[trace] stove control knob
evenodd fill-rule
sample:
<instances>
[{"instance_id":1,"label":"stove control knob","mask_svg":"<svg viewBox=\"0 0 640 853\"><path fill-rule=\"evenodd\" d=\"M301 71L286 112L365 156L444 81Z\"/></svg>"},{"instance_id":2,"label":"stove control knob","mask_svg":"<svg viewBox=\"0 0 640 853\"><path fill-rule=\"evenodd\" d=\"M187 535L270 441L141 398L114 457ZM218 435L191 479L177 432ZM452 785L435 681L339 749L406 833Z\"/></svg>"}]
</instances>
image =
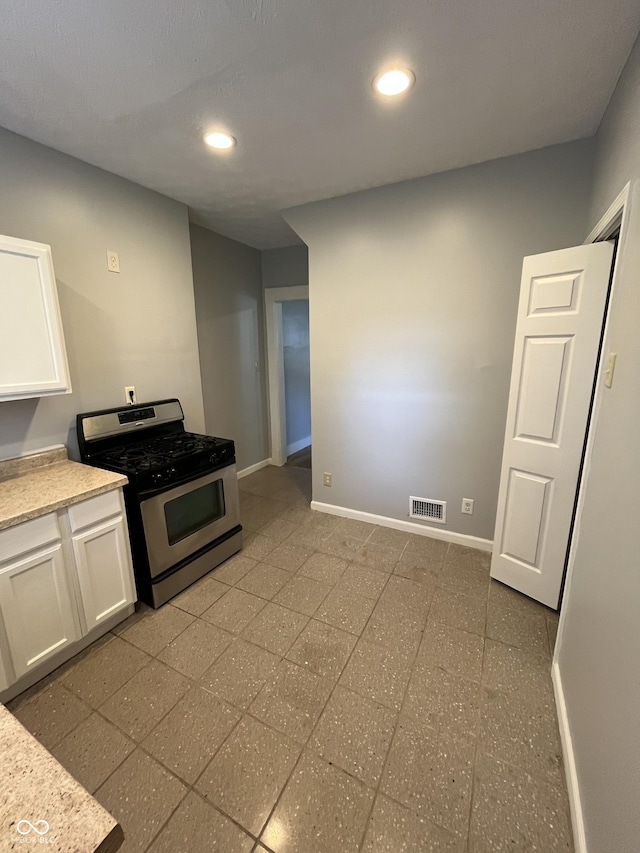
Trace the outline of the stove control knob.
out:
<instances>
[{"instance_id":1,"label":"stove control knob","mask_svg":"<svg viewBox=\"0 0 640 853\"><path fill-rule=\"evenodd\" d=\"M153 483L156 484L161 484L163 481L163 477L162 473L157 472L153 474L151 478Z\"/></svg>"},{"instance_id":2,"label":"stove control knob","mask_svg":"<svg viewBox=\"0 0 640 853\"><path fill-rule=\"evenodd\" d=\"M178 472L176 468L172 466L167 472L167 478L168 480L172 480L174 479L178 476Z\"/></svg>"},{"instance_id":3,"label":"stove control knob","mask_svg":"<svg viewBox=\"0 0 640 853\"><path fill-rule=\"evenodd\" d=\"M210 460L209 460L211 464L217 464L219 460L219 457L217 453L212 453L210 456Z\"/></svg>"}]
</instances>

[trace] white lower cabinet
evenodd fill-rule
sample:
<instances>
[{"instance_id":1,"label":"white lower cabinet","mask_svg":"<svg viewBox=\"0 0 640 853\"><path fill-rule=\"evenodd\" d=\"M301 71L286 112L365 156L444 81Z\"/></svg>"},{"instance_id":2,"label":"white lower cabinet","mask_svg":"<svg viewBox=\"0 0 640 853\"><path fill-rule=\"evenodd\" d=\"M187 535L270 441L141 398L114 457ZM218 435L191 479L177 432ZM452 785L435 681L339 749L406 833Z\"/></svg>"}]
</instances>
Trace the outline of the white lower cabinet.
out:
<instances>
[{"instance_id":1,"label":"white lower cabinet","mask_svg":"<svg viewBox=\"0 0 640 853\"><path fill-rule=\"evenodd\" d=\"M16 679L36 668L49 658L80 638L66 569L62 543L58 542L41 551L11 563L0 570L0 610L5 626L11 659Z\"/></svg>"},{"instance_id":2,"label":"white lower cabinet","mask_svg":"<svg viewBox=\"0 0 640 853\"><path fill-rule=\"evenodd\" d=\"M78 641L105 623L105 631L112 627L120 611L128 611L135 600L135 591L121 490L115 490L0 532L0 692L37 669L39 678L46 672L46 661L51 660L51 669L70 656L78 652Z\"/></svg>"},{"instance_id":3,"label":"white lower cabinet","mask_svg":"<svg viewBox=\"0 0 640 853\"><path fill-rule=\"evenodd\" d=\"M9 684L9 680L6 668L4 663L2 654L0 652L0 692L4 691L8 688Z\"/></svg>"},{"instance_id":4,"label":"white lower cabinet","mask_svg":"<svg viewBox=\"0 0 640 853\"><path fill-rule=\"evenodd\" d=\"M102 623L115 613L135 600L128 552L129 548L122 516L105 523L73 535L72 541L84 617L88 631Z\"/></svg>"}]
</instances>

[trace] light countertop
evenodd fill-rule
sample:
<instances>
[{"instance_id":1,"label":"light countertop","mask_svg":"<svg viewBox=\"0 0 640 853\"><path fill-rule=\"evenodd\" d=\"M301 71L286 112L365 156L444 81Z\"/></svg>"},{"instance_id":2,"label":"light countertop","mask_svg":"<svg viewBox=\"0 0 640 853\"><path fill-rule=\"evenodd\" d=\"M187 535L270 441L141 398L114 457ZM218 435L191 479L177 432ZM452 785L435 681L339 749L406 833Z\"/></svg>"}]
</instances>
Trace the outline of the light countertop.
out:
<instances>
[{"instance_id":1,"label":"light countertop","mask_svg":"<svg viewBox=\"0 0 640 853\"><path fill-rule=\"evenodd\" d=\"M0 462L0 530L4 529L125 485L128 481L123 475L71 461L67 457L65 447Z\"/></svg>"},{"instance_id":2,"label":"light countertop","mask_svg":"<svg viewBox=\"0 0 640 853\"><path fill-rule=\"evenodd\" d=\"M115 819L77 782L1 703L0 706L0 850L13 851L32 849L45 849L52 853L114 853L123 841L122 829Z\"/></svg>"}]
</instances>

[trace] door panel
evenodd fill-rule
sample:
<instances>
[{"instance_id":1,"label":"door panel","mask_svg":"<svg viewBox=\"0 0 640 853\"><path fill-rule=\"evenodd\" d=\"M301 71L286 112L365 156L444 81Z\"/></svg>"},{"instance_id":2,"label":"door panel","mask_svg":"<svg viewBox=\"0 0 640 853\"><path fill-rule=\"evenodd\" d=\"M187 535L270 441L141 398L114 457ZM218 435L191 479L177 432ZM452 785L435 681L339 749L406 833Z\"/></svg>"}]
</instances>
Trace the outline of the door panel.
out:
<instances>
[{"instance_id":1,"label":"door panel","mask_svg":"<svg viewBox=\"0 0 640 853\"><path fill-rule=\"evenodd\" d=\"M120 516L105 523L73 536L72 540L83 609L87 630L89 631L135 600L133 585L129 548L124 525L124 518Z\"/></svg>"},{"instance_id":2,"label":"door panel","mask_svg":"<svg viewBox=\"0 0 640 853\"><path fill-rule=\"evenodd\" d=\"M552 607L557 607L563 575L603 323L613 251L610 243L600 243L524 258L521 287L491 570L491 576Z\"/></svg>"},{"instance_id":3,"label":"door panel","mask_svg":"<svg viewBox=\"0 0 640 853\"><path fill-rule=\"evenodd\" d=\"M561 418L566 374L572 341L572 337L542 338L527 337L524 341L521 379L519 384L515 435L515 439L531 439L547 441L557 441L557 432Z\"/></svg>"},{"instance_id":4,"label":"door panel","mask_svg":"<svg viewBox=\"0 0 640 853\"><path fill-rule=\"evenodd\" d=\"M536 277L531 280L528 316L544 313L564 314L576 311L583 280L582 271L549 276Z\"/></svg>"},{"instance_id":5,"label":"door panel","mask_svg":"<svg viewBox=\"0 0 640 853\"><path fill-rule=\"evenodd\" d=\"M66 646L77 640L79 635L74 617L71 595L66 573L62 545L58 543L40 552L5 567L0 573L0 604L8 638L11 657L17 679L32 670Z\"/></svg>"},{"instance_id":6,"label":"door panel","mask_svg":"<svg viewBox=\"0 0 640 853\"><path fill-rule=\"evenodd\" d=\"M502 553L536 568L540 531L543 527L544 514L545 508L548 504L547 495L552 480L528 472L511 469L503 532Z\"/></svg>"}]
</instances>

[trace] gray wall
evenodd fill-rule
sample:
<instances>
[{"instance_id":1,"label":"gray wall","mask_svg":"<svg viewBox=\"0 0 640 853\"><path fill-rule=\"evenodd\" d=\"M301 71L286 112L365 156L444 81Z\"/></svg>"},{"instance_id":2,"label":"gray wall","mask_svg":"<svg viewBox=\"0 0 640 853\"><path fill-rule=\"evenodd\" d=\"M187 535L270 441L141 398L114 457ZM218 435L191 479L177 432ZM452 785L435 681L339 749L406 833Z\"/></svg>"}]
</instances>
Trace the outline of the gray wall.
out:
<instances>
[{"instance_id":1,"label":"gray wall","mask_svg":"<svg viewBox=\"0 0 640 853\"><path fill-rule=\"evenodd\" d=\"M602 391L574 569L563 607L564 623L559 641L558 658L574 749L589 853L631 853L638 850L640 835L640 615L640 555L638 529L640 513L640 397L638 379L640 359L640 43L636 45L609 106L597 138L597 152L590 227L596 224L628 180L633 183L627 240L620 248L617 280L611 306L609 351L618 353L613 387Z\"/></svg>"},{"instance_id":2,"label":"gray wall","mask_svg":"<svg viewBox=\"0 0 640 853\"><path fill-rule=\"evenodd\" d=\"M308 251L306 245L295 245L293 246L262 251L262 280L264 288L296 286L308 284Z\"/></svg>"},{"instance_id":3,"label":"gray wall","mask_svg":"<svg viewBox=\"0 0 640 853\"><path fill-rule=\"evenodd\" d=\"M5 458L57 443L70 443L75 453L75 413L124 403L124 385L135 385L139 401L175 396L182 400L189 428L199 431L204 425L192 281L187 209L184 205L0 128L0 233L51 244L74 394L48 398L0 403L0 457ZM106 250L119 252L121 274L107 272Z\"/></svg>"},{"instance_id":4,"label":"gray wall","mask_svg":"<svg viewBox=\"0 0 640 853\"><path fill-rule=\"evenodd\" d=\"M592 150L590 141L563 145L285 211L285 218L310 248L311 387L314 460L313 499L406 521L410 495L448 500L447 529L488 539L493 535L522 256L581 243L586 229ZM462 496L476 499L474 516L460 514ZM333 488L322 486L322 472L333 473Z\"/></svg>"},{"instance_id":5,"label":"gray wall","mask_svg":"<svg viewBox=\"0 0 640 853\"><path fill-rule=\"evenodd\" d=\"M206 430L210 434L235 439L239 471L268 457L268 431L264 361L263 296L261 282L261 252L196 225L191 225L191 237L194 287Z\"/></svg>"},{"instance_id":6,"label":"gray wall","mask_svg":"<svg viewBox=\"0 0 640 853\"><path fill-rule=\"evenodd\" d=\"M309 329L309 300L293 300L282 302L283 348L285 387L286 433L288 447L304 439L307 447L311 434L310 367Z\"/></svg>"}]
</instances>

